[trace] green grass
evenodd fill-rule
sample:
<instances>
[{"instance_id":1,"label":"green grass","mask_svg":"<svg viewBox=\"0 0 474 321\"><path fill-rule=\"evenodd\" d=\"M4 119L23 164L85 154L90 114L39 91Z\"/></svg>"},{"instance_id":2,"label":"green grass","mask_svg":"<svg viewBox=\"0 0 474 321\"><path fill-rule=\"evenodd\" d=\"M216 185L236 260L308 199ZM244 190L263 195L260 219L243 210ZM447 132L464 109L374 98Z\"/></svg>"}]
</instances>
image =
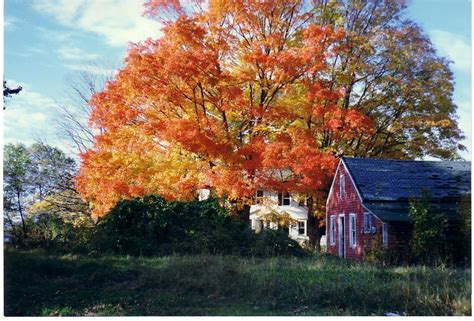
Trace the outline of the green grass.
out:
<instances>
[{"instance_id":1,"label":"green grass","mask_svg":"<svg viewBox=\"0 0 474 321\"><path fill-rule=\"evenodd\" d=\"M385 312L397 312L408 315L471 315L471 270L457 270L442 268L409 267L381 268L359 263L352 263L330 257L318 256L303 259L284 257L264 259L223 256L178 256L151 258L140 258L113 256L103 257L53 254L39 251L23 252L7 250L5 254L5 312L6 316L83 315L348 315L381 315Z\"/></svg>"}]
</instances>

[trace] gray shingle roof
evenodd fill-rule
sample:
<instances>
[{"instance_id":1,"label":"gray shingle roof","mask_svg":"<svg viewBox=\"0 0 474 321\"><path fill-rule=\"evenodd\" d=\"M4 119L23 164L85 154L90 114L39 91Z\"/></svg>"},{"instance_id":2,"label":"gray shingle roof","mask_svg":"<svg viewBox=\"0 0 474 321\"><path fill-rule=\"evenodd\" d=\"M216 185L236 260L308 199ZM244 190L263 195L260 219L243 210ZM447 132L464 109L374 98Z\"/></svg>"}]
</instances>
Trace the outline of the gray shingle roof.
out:
<instances>
[{"instance_id":1,"label":"gray shingle roof","mask_svg":"<svg viewBox=\"0 0 474 321\"><path fill-rule=\"evenodd\" d=\"M388 201L407 202L409 197L418 197L423 189L427 189L432 200L447 202L452 202L471 192L471 163L467 161L411 161L380 159L348 158L342 158L352 176L364 202L379 201Z\"/></svg>"}]
</instances>

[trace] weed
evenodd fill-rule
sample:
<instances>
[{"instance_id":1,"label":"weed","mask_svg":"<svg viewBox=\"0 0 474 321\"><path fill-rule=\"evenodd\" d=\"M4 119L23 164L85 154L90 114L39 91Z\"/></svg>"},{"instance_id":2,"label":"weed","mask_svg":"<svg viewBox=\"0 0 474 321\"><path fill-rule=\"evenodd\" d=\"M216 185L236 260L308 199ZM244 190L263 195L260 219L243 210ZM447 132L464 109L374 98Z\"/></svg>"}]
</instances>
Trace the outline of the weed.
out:
<instances>
[{"instance_id":1,"label":"weed","mask_svg":"<svg viewBox=\"0 0 474 321\"><path fill-rule=\"evenodd\" d=\"M149 257L63 255L39 251L26 252L9 250L5 252L5 312L6 316L83 315L350 315L382 315L386 312L396 312L407 315L471 315L471 270L450 269L445 267L380 267L362 263L355 263L321 255L298 258L285 256L265 258L216 255Z\"/></svg>"}]
</instances>

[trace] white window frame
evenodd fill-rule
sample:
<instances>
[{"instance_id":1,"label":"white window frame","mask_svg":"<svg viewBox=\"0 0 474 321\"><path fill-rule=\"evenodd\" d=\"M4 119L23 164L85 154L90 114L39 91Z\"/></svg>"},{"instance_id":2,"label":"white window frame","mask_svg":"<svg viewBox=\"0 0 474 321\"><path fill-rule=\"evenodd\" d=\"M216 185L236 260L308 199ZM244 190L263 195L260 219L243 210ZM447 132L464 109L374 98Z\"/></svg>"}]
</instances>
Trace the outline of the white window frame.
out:
<instances>
[{"instance_id":1,"label":"white window frame","mask_svg":"<svg viewBox=\"0 0 474 321\"><path fill-rule=\"evenodd\" d=\"M336 235L336 217L335 215L331 215L330 218L330 245L333 246L336 244L336 239L335 241Z\"/></svg>"},{"instance_id":2,"label":"white window frame","mask_svg":"<svg viewBox=\"0 0 474 321\"><path fill-rule=\"evenodd\" d=\"M382 242L383 246L388 246L388 224L386 223L382 223Z\"/></svg>"},{"instance_id":3,"label":"white window frame","mask_svg":"<svg viewBox=\"0 0 474 321\"><path fill-rule=\"evenodd\" d=\"M339 214L338 219L338 230L337 234L338 240L338 252L339 256L345 258L347 249L346 244L346 218L345 214ZM341 250L342 247L342 252Z\"/></svg>"},{"instance_id":4,"label":"white window frame","mask_svg":"<svg viewBox=\"0 0 474 321\"><path fill-rule=\"evenodd\" d=\"M371 213L367 212L365 212L364 215L364 225L363 227L364 233L371 233L372 227L372 217Z\"/></svg>"},{"instance_id":5,"label":"white window frame","mask_svg":"<svg viewBox=\"0 0 474 321\"><path fill-rule=\"evenodd\" d=\"M298 231L298 235L306 236L307 234L307 221L305 220L298 220L297 231ZM302 235L300 232L300 225L298 224L303 223L303 227L304 231Z\"/></svg>"},{"instance_id":6,"label":"white window frame","mask_svg":"<svg viewBox=\"0 0 474 321\"><path fill-rule=\"evenodd\" d=\"M356 225L357 225L356 220L356 214L352 213L350 213L349 216L349 241L351 249L356 247L356 241L357 235L356 237L357 232Z\"/></svg>"},{"instance_id":7,"label":"white window frame","mask_svg":"<svg viewBox=\"0 0 474 321\"><path fill-rule=\"evenodd\" d=\"M279 192L278 195L278 202L279 206L291 206L291 196L289 192ZM288 201L288 204L285 204L285 200ZM281 198L280 196L281 194Z\"/></svg>"},{"instance_id":8,"label":"white window frame","mask_svg":"<svg viewBox=\"0 0 474 321\"><path fill-rule=\"evenodd\" d=\"M251 229L254 230L256 229L256 219L252 219L251 222Z\"/></svg>"},{"instance_id":9,"label":"white window frame","mask_svg":"<svg viewBox=\"0 0 474 321\"><path fill-rule=\"evenodd\" d=\"M339 195L340 199L342 199L344 198L345 190L345 183L344 174L341 174L339 178Z\"/></svg>"}]
</instances>

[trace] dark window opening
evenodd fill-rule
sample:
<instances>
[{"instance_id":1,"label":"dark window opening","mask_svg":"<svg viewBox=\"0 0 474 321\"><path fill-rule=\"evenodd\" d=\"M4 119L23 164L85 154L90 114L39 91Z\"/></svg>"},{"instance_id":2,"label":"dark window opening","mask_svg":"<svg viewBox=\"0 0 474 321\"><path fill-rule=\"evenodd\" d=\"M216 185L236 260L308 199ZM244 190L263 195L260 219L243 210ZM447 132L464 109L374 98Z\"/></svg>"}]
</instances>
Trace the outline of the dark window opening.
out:
<instances>
[{"instance_id":1,"label":"dark window opening","mask_svg":"<svg viewBox=\"0 0 474 321\"><path fill-rule=\"evenodd\" d=\"M278 195L278 205L281 206L286 206L290 205L290 196L288 192L279 192Z\"/></svg>"},{"instance_id":2,"label":"dark window opening","mask_svg":"<svg viewBox=\"0 0 474 321\"><path fill-rule=\"evenodd\" d=\"M301 235L305 235L305 221L299 221L298 224L298 234Z\"/></svg>"}]
</instances>

